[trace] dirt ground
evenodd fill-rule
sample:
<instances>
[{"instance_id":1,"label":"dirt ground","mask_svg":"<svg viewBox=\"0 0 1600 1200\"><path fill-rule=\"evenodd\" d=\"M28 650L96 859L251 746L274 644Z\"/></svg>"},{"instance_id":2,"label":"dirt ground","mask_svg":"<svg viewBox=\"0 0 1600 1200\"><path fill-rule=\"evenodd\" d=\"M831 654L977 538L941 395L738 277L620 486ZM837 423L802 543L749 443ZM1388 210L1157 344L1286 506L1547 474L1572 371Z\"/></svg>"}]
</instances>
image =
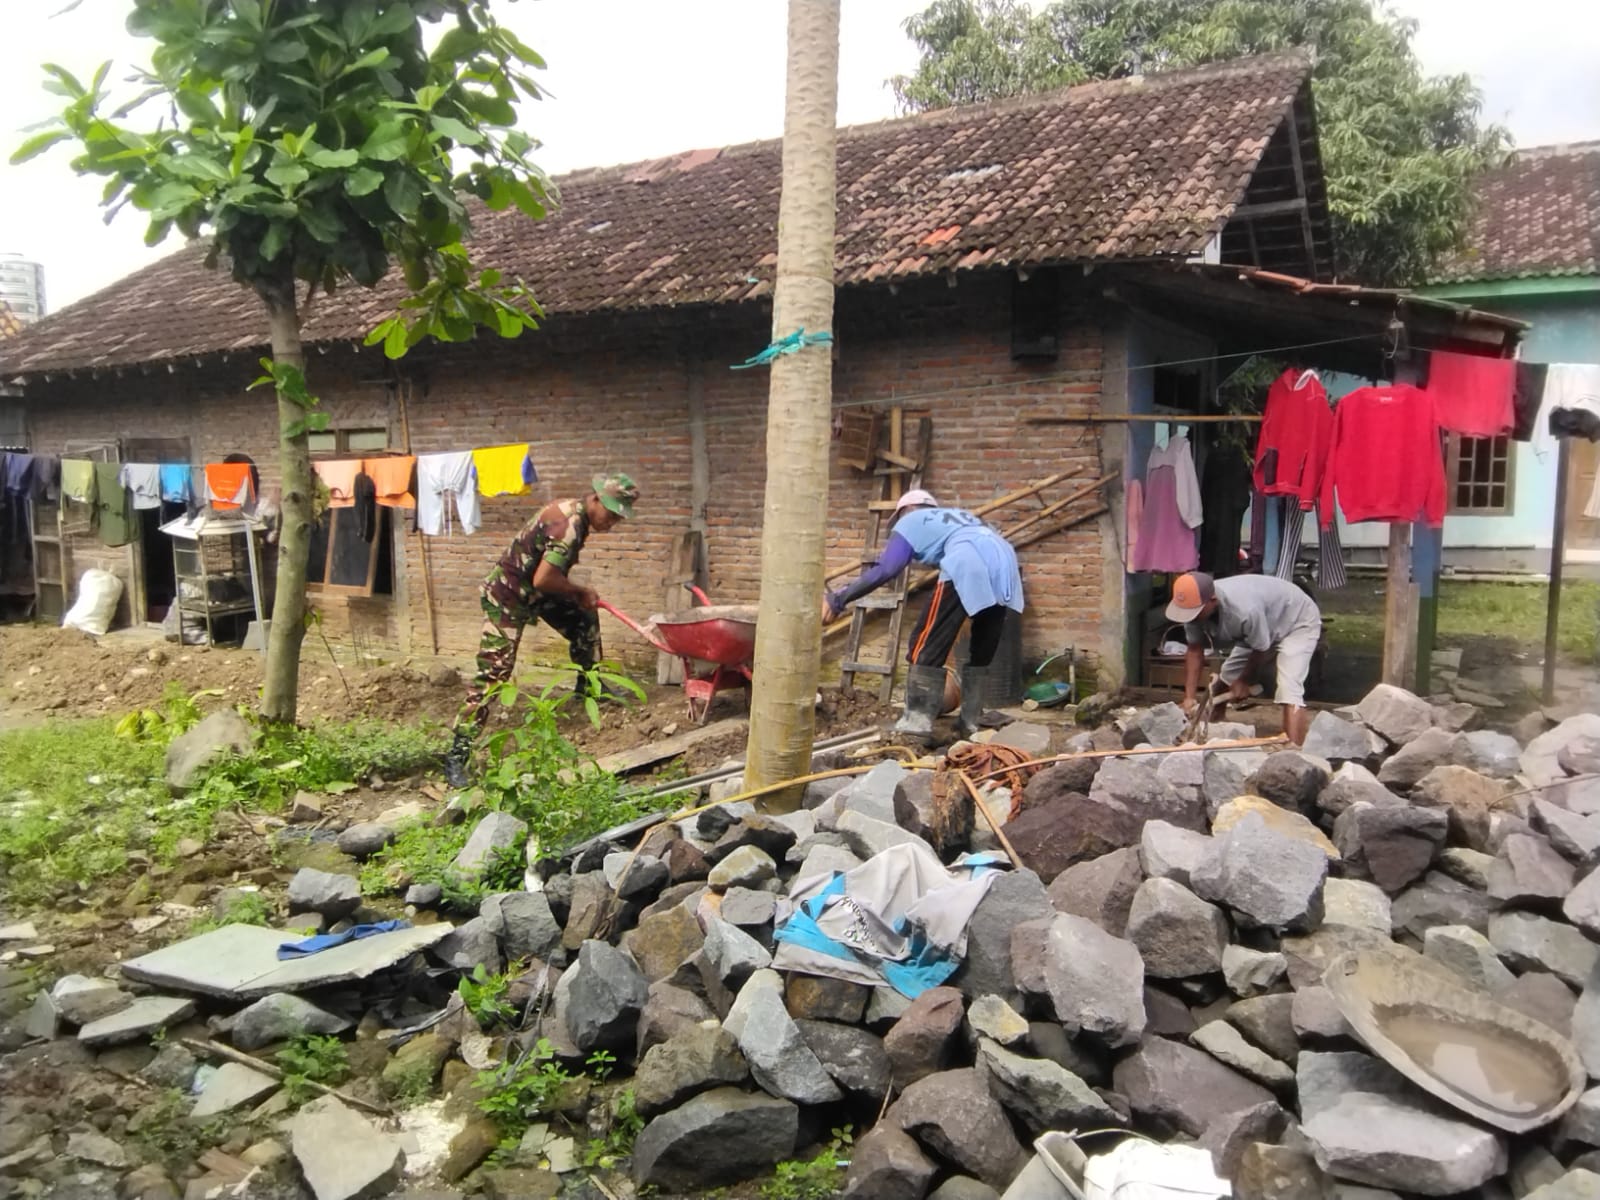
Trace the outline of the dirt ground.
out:
<instances>
[{"instance_id":1,"label":"dirt ground","mask_svg":"<svg viewBox=\"0 0 1600 1200\"><path fill-rule=\"evenodd\" d=\"M136 708L155 706L174 683L186 694L212 691L199 702L204 709L253 703L259 690L261 654L232 648L178 646L148 632L118 632L97 639L73 630L20 624L0 626L0 729L61 717L119 716ZM403 723L433 722L443 727L455 718L467 681L454 667L400 662L372 668L338 667L321 645L309 640L303 652L300 678L301 722L368 720ZM642 681L648 697L643 705L605 706L600 727L593 727L577 708L562 721L567 736L586 753L597 758L691 729L681 688ZM864 728L892 711L860 692L848 697L826 689L818 715L818 738ZM741 752L745 735L738 731L695 746L679 759L678 768L689 774L708 769ZM734 690L717 695L709 721L742 716L748 711L745 692ZM510 715L496 710L493 719L506 720Z\"/></svg>"}]
</instances>

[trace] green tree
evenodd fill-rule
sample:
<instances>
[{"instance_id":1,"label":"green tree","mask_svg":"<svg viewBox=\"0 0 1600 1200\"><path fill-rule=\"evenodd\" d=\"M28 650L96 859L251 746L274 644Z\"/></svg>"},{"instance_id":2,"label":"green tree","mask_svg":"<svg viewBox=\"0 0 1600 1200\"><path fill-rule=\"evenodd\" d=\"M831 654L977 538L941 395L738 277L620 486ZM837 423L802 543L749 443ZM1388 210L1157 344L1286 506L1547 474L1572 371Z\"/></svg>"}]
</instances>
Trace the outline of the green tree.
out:
<instances>
[{"instance_id":1,"label":"green tree","mask_svg":"<svg viewBox=\"0 0 1600 1200\"><path fill-rule=\"evenodd\" d=\"M466 248L469 197L538 219L549 202L546 179L528 157L534 141L516 128L516 101L541 95L528 70L544 66L540 57L495 21L485 0L134 0L127 28L155 42L150 66L133 77L140 91L112 110L105 63L86 86L62 66L46 65L47 88L67 101L60 115L20 147L11 161L22 162L61 142L75 143L74 171L106 177L107 220L128 204L148 216L147 243L156 244L173 232L210 242L209 266L221 266L260 299L272 357L261 380L277 391L283 522L262 711L270 721L294 720L299 652L304 633L313 487L307 433L328 423L306 383L300 333L304 309L316 290L331 294L344 283L373 287L397 263L411 294L367 339L397 358L425 337L463 340L484 324L509 337L536 326L538 309L523 288L504 284L498 271L475 269ZM424 44L424 20L445 26L431 52Z\"/></svg>"},{"instance_id":2,"label":"green tree","mask_svg":"<svg viewBox=\"0 0 1600 1200\"><path fill-rule=\"evenodd\" d=\"M904 110L918 111L1079 83L1302 47L1314 52L1313 87L1340 277L1371 284L1409 284L1424 281L1441 258L1459 245L1470 224L1473 177L1501 160L1510 143L1505 129L1480 123L1480 94L1466 75L1426 76L1411 47L1417 24L1370 0L1055 0L1035 12L1015 0L937 0L905 24L923 56L916 72L890 81Z\"/></svg>"}]
</instances>

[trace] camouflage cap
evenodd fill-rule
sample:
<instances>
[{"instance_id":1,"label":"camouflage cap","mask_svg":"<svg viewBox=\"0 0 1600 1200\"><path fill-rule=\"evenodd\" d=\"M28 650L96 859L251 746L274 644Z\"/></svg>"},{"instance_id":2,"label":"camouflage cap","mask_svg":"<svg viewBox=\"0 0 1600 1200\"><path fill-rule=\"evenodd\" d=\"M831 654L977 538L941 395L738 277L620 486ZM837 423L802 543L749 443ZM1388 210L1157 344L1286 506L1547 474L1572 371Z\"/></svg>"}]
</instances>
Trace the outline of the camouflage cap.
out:
<instances>
[{"instance_id":1,"label":"camouflage cap","mask_svg":"<svg viewBox=\"0 0 1600 1200\"><path fill-rule=\"evenodd\" d=\"M606 509L624 518L633 518L633 503L639 498L639 488L627 474L594 475L592 482L595 493Z\"/></svg>"}]
</instances>

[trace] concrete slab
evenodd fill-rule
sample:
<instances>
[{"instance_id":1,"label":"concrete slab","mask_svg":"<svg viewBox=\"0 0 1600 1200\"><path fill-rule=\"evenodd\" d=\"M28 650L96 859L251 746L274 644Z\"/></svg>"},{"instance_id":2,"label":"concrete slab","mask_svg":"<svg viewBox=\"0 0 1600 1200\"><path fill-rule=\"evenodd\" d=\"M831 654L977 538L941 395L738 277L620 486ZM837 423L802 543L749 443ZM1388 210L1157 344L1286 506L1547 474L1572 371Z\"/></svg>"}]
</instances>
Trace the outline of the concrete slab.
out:
<instances>
[{"instance_id":1,"label":"concrete slab","mask_svg":"<svg viewBox=\"0 0 1600 1200\"><path fill-rule=\"evenodd\" d=\"M262 1073L237 1063L230 1062L221 1066L205 1085L190 1115L194 1120L210 1117L256 1101L279 1086L278 1081Z\"/></svg>"},{"instance_id":2,"label":"concrete slab","mask_svg":"<svg viewBox=\"0 0 1600 1200\"><path fill-rule=\"evenodd\" d=\"M161 996L139 997L128 1007L82 1026L79 1031L79 1041L88 1046L99 1046L134 1040L151 1035L193 1014L196 1005L192 999Z\"/></svg>"},{"instance_id":3,"label":"concrete slab","mask_svg":"<svg viewBox=\"0 0 1600 1200\"><path fill-rule=\"evenodd\" d=\"M283 942L297 940L297 935L251 925L231 924L123 963L120 971L125 979L154 986L233 999L252 999L276 992L296 992L336 983L360 980L398 963L447 936L454 927L444 922L376 935L298 959L279 961L276 950Z\"/></svg>"},{"instance_id":4,"label":"concrete slab","mask_svg":"<svg viewBox=\"0 0 1600 1200\"><path fill-rule=\"evenodd\" d=\"M35 941L38 936L35 926L32 922L24 922L0 927L0 941Z\"/></svg>"}]
</instances>

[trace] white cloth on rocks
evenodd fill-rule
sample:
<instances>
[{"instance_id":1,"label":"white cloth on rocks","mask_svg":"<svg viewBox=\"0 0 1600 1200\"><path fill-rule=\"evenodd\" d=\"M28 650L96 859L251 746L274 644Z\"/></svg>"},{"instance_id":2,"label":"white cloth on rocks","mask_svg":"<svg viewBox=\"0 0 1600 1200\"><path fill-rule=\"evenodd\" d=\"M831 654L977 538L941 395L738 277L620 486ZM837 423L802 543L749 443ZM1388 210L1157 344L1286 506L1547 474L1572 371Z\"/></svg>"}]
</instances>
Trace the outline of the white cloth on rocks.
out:
<instances>
[{"instance_id":1,"label":"white cloth on rocks","mask_svg":"<svg viewBox=\"0 0 1600 1200\"><path fill-rule=\"evenodd\" d=\"M965 957L967 926L998 872L998 854L967 854L947 869L928 845L919 840L887 848L852 870L796 879L777 906L775 967L875 986L887 983L911 998L951 976Z\"/></svg>"}]
</instances>

